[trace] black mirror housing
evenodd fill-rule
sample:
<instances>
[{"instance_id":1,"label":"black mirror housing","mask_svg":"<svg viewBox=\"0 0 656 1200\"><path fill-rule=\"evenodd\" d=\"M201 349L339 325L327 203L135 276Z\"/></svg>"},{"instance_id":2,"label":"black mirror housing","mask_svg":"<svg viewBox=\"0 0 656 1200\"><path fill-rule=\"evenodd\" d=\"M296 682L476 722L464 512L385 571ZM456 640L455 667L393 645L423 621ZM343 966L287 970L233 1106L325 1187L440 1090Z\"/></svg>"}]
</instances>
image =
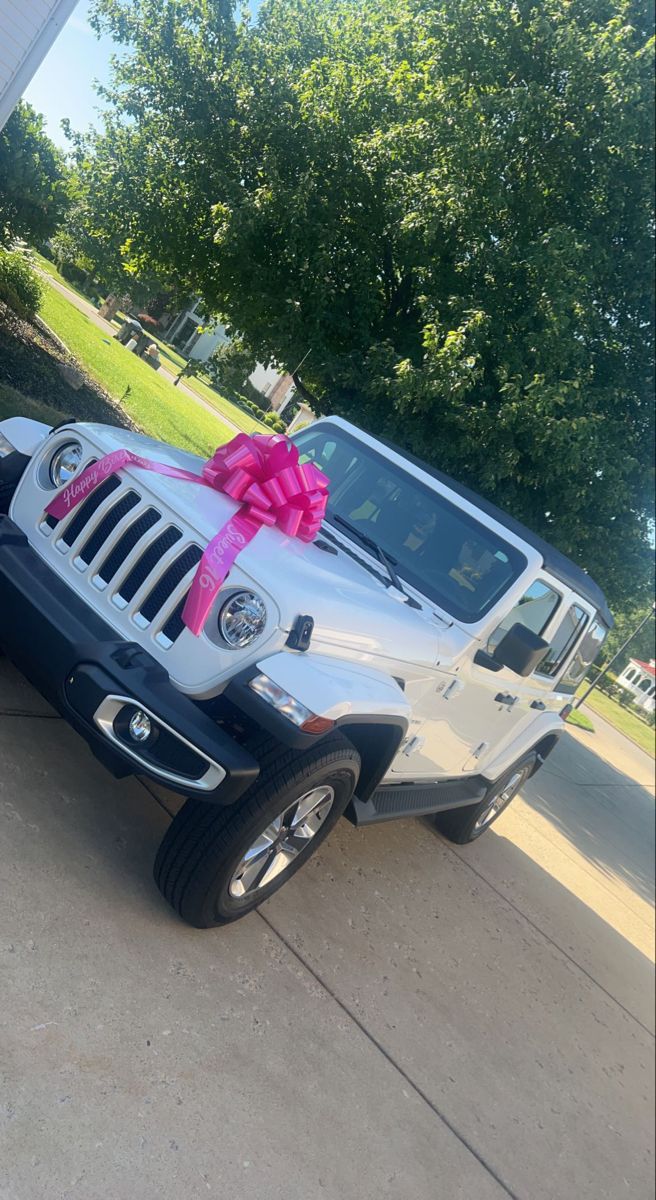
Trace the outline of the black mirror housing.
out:
<instances>
[{"instance_id":1,"label":"black mirror housing","mask_svg":"<svg viewBox=\"0 0 656 1200\"><path fill-rule=\"evenodd\" d=\"M544 657L549 643L521 623L515 623L506 633L495 649L493 656L494 660L502 666L506 667L521 677L526 677L532 674Z\"/></svg>"}]
</instances>

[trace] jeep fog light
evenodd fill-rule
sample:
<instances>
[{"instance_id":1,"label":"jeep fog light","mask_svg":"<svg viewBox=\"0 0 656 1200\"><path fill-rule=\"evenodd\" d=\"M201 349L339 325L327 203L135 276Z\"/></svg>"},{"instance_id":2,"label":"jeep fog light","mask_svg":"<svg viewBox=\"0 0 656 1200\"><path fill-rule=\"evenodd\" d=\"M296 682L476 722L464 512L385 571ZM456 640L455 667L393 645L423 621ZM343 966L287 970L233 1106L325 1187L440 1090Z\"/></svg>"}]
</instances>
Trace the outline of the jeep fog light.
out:
<instances>
[{"instance_id":1,"label":"jeep fog light","mask_svg":"<svg viewBox=\"0 0 656 1200\"><path fill-rule=\"evenodd\" d=\"M59 488L67 484L73 477L79 468L83 453L81 444L77 442L70 442L59 448L52 456L49 467L49 473L51 481L55 487Z\"/></svg>"},{"instance_id":2,"label":"jeep fog light","mask_svg":"<svg viewBox=\"0 0 656 1200\"><path fill-rule=\"evenodd\" d=\"M152 725L149 716L143 711L138 709L133 714L129 722L129 734L133 741L140 743L147 741L151 737Z\"/></svg>"},{"instance_id":3,"label":"jeep fog light","mask_svg":"<svg viewBox=\"0 0 656 1200\"><path fill-rule=\"evenodd\" d=\"M334 726L334 721L315 714L264 674L260 674L249 682L249 687L260 697L304 732L317 734L325 732Z\"/></svg>"}]
</instances>

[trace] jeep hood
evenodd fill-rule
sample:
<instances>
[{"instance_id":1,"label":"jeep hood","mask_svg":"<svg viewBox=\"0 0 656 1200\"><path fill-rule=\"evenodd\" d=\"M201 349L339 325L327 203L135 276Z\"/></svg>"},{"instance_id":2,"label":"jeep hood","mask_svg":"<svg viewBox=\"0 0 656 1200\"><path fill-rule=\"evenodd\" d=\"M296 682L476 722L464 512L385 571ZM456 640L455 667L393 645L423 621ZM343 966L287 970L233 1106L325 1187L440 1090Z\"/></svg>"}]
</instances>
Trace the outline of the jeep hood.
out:
<instances>
[{"instance_id":1,"label":"jeep hood","mask_svg":"<svg viewBox=\"0 0 656 1200\"><path fill-rule=\"evenodd\" d=\"M368 660L387 658L429 666L436 664L439 626L431 611L417 611L391 595L385 584L341 549L335 554L287 536L276 529L263 528L241 552L228 577L232 586L248 586L267 594L278 608L281 629L289 631L300 613L310 615L316 623L312 643L330 653L354 652ZM141 494L161 503L197 534L204 546L240 507L229 497L206 486L130 467L124 469ZM204 459L130 431L101 425L86 425L77 427L104 454L124 447L148 459L200 474Z\"/></svg>"}]
</instances>

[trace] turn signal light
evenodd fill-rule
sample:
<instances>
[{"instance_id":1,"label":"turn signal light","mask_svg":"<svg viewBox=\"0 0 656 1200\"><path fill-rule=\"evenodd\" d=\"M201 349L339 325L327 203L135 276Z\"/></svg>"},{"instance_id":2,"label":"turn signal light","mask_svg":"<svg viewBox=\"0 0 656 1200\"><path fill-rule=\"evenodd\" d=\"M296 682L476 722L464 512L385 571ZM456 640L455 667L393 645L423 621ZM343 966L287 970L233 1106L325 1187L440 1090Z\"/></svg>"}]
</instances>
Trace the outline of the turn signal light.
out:
<instances>
[{"instance_id":1,"label":"turn signal light","mask_svg":"<svg viewBox=\"0 0 656 1200\"><path fill-rule=\"evenodd\" d=\"M261 674L249 681L249 687L273 708L304 732L315 734L324 733L334 725L333 721L315 714L299 701L288 693L266 675Z\"/></svg>"},{"instance_id":2,"label":"turn signal light","mask_svg":"<svg viewBox=\"0 0 656 1200\"><path fill-rule=\"evenodd\" d=\"M300 727L304 732L314 734L321 734L326 732L334 726L335 722L325 717L315 715L303 722Z\"/></svg>"}]
</instances>

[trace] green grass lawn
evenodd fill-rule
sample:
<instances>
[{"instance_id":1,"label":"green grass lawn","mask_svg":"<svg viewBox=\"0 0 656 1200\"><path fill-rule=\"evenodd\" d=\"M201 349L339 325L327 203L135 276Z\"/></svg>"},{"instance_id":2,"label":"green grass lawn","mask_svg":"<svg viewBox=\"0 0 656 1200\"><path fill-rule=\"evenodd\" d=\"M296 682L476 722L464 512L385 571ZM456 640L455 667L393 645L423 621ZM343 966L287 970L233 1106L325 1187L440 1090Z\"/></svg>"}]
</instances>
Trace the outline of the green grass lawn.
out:
<instances>
[{"instance_id":1,"label":"green grass lawn","mask_svg":"<svg viewBox=\"0 0 656 1200\"><path fill-rule=\"evenodd\" d=\"M638 717L618 704L615 700L596 690L586 700L586 705L606 720L615 728L652 756L655 756L655 731Z\"/></svg>"},{"instance_id":2,"label":"green grass lawn","mask_svg":"<svg viewBox=\"0 0 656 1200\"><path fill-rule=\"evenodd\" d=\"M62 276L53 263L34 249L30 249L30 253L36 266L57 282L74 292L82 299L89 303L93 303L91 297L80 290L74 283Z\"/></svg>"},{"instance_id":3,"label":"green grass lawn","mask_svg":"<svg viewBox=\"0 0 656 1200\"><path fill-rule=\"evenodd\" d=\"M172 383L107 335L56 290L46 286L41 314L44 321L65 343L88 374L114 398L120 401L124 410L139 427L149 435L208 457L217 446L234 436L233 431L174 387Z\"/></svg>"},{"instance_id":4,"label":"green grass lawn","mask_svg":"<svg viewBox=\"0 0 656 1200\"><path fill-rule=\"evenodd\" d=\"M273 432L270 427L254 418L227 399L223 397L201 379L196 377L186 377L185 382L190 389L213 406L219 414L224 415L246 433L264 433L269 434Z\"/></svg>"},{"instance_id":5,"label":"green grass lawn","mask_svg":"<svg viewBox=\"0 0 656 1200\"><path fill-rule=\"evenodd\" d=\"M186 376L183 381L187 387L215 408L218 414L224 416L245 433L261 432L271 434L271 430L267 425L257 420L215 391L207 381L195 376ZM178 352L148 330L149 337L159 346L163 367L177 375L188 362ZM118 328L126 317L123 313L118 313L113 323Z\"/></svg>"},{"instance_id":6,"label":"green grass lawn","mask_svg":"<svg viewBox=\"0 0 656 1200\"><path fill-rule=\"evenodd\" d=\"M590 719L579 709L574 709L567 719L567 723L589 732L594 732L594 726Z\"/></svg>"},{"instance_id":7,"label":"green grass lawn","mask_svg":"<svg viewBox=\"0 0 656 1200\"><path fill-rule=\"evenodd\" d=\"M272 432L268 426L254 418L218 393L203 379L191 376L183 379L187 386L216 410L219 417L223 415L241 430L247 433L260 432L268 434ZM186 364L187 360L174 349L148 330L150 339L158 345L163 366L176 376ZM38 266L52 278L75 293L82 299L90 303L90 298L83 293L59 273L53 263L37 252L32 250L34 259ZM41 314L44 320L57 332L76 354L78 353L54 324L49 321L44 307ZM99 378L90 367L90 373L113 395L117 395L104 379ZM125 319L125 314L119 311L112 324L118 329ZM128 404L125 409L133 415ZM168 384L162 375L161 382ZM147 368L151 374L153 368ZM231 437L234 431L230 430Z\"/></svg>"}]
</instances>

